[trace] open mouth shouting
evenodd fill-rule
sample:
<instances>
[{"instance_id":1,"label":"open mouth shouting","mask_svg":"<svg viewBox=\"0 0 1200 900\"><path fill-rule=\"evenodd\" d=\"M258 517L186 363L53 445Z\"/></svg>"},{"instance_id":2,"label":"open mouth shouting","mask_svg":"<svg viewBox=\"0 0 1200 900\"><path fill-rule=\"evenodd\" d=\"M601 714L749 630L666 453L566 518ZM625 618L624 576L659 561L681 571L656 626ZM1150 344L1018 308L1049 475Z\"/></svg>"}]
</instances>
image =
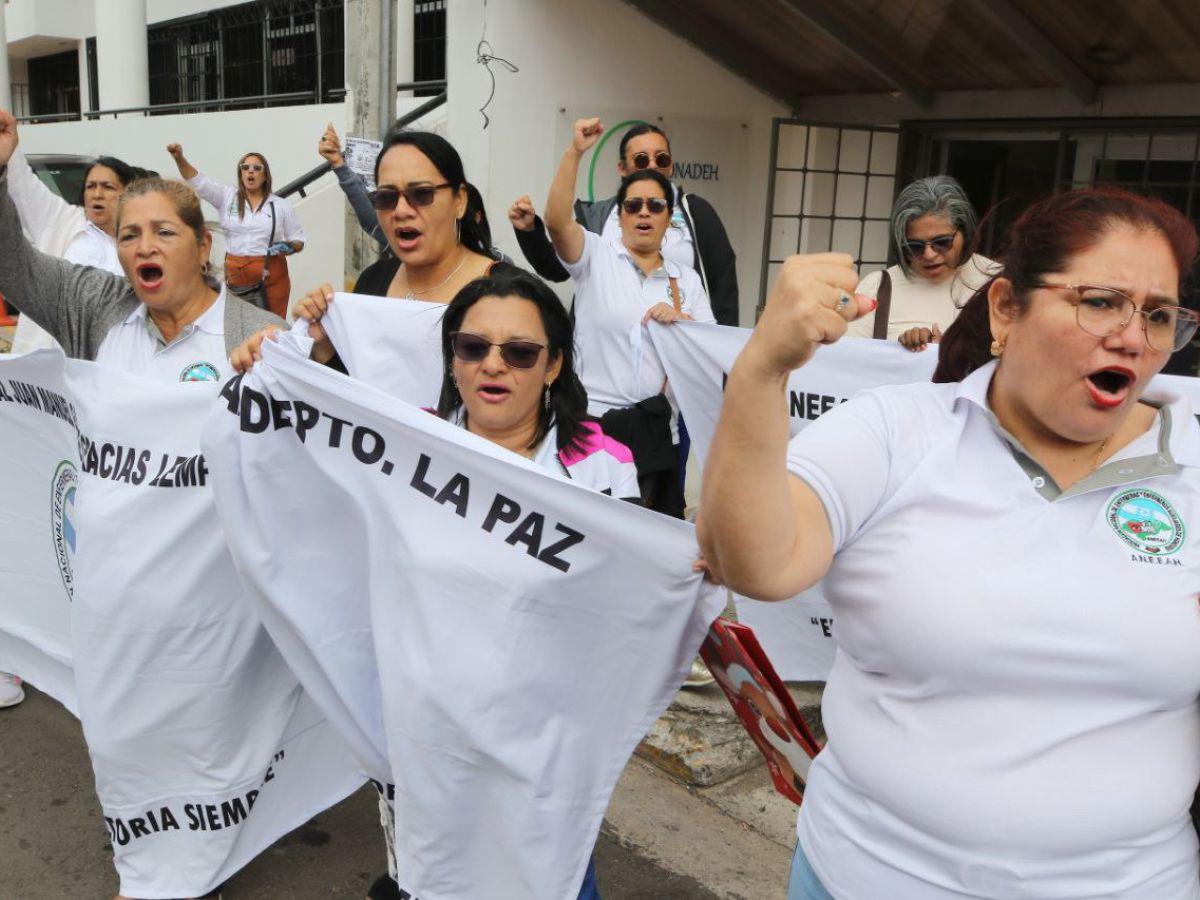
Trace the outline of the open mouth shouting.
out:
<instances>
[{"instance_id":1,"label":"open mouth shouting","mask_svg":"<svg viewBox=\"0 0 1200 900\"><path fill-rule=\"evenodd\" d=\"M419 244L422 234L419 229L408 227L395 228L393 234L396 240L396 247L399 252L411 252L416 249Z\"/></svg>"},{"instance_id":2,"label":"open mouth shouting","mask_svg":"<svg viewBox=\"0 0 1200 900\"><path fill-rule=\"evenodd\" d=\"M507 387L501 384L492 382L484 382L478 387L476 392L479 397L486 402L492 404L502 403L511 394L511 390Z\"/></svg>"},{"instance_id":3,"label":"open mouth shouting","mask_svg":"<svg viewBox=\"0 0 1200 900\"><path fill-rule=\"evenodd\" d=\"M161 287L163 282L164 272L161 265L153 262L146 262L135 266L135 278L137 286L144 291L155 291Z\"/></svg>"},{"instance_id":4,"label":"open mouth shouting","mask_svg":"<svg viewBox=\"0 0 1200 900\"><path fill-rule=\"evenodd\" d=\"M634 230L639 234L644 235L650 235L653 231L653 224L649 222L639 222L634 226Z\"/></svg>"},{"instance_id":5,"label":"open mouth shouting","mask_svg":"<svg viewBox=\"0 0 1200 900\"><path fill-rule=\"evenodd\" d=\"M1086 377L1087 386L1092 402L1103 409L1110 409L1121 405L1126 400L1136 381L1136 375L1132 370L1118 366L1111 366L1089 373Z\"/></svg>"}]
</instances>

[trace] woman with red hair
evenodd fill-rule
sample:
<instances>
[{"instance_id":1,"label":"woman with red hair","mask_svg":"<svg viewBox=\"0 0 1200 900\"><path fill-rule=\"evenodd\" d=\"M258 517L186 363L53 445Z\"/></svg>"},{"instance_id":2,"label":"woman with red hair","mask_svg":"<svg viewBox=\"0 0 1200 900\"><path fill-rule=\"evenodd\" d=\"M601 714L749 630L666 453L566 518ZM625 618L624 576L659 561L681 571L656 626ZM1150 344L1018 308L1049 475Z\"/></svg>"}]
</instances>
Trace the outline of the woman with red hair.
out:
<instances>
[{"instance_id":1,"label":"woman with red hair","mask_svg":"<svg viewBox=\"0 0 1200 900\"><path fill-rule=\"evenodd\" d=\"M737 593L766 600L786 599L820 581L835 613L837 653L822 704L828 744L814 760L799 821L789 898L1194 898L1200 895L1197 836L1188 813L1200 773L1200 430L1186 398L1149 382L1197 330L1198 315L1180 304L1181 284L1197 252L1197 233L1179 212L1160 202L1113 189L1059 193L1034 204L1015 224L1002 272L973 300L991 335L981 348L978 330L947 333L940 351L959 363L960 382L882 387L848 401L788 441L786 376L870 309L870 301L850 296L857 282L850 257L827 254L788 260L758 326L728 378L722 415L705 474L700 533L705 559Z\"/></svg>"}]
</instances>

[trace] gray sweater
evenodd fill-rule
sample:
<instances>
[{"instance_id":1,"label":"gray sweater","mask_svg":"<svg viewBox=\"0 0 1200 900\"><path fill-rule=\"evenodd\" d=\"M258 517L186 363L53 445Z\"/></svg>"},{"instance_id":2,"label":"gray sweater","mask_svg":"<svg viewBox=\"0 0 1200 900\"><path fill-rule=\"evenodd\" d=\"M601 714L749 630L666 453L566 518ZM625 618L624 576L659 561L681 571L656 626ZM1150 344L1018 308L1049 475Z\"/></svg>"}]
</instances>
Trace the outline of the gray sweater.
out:
<instances>
[{"instance_id":1,"label":"gray sweater","mask_svg":"<svg viewBox=\"0 0 1200 900\"><path fill-rule=\"evenodd\" d=\"M111 328L125 320L141 303L125 279L100 269L78 265L41 253L29 244L23 233L17 211L9 195L7 167L0 167L0 293L8 303L40 325L60 343L69 357L94 360L101 344ZM226 353L230 352L257 331L268 324L285 325L281 319L227 293L225 304L224 331Z\"/></svg>"}]
</instances>

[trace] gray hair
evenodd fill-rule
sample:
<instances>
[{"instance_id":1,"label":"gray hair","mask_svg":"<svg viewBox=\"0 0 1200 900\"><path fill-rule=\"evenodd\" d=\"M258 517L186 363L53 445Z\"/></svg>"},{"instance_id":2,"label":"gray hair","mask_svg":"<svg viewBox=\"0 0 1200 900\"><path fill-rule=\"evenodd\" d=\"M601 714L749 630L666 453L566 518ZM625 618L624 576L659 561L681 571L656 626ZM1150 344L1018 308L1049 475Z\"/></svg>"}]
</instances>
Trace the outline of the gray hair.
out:
<instances>
[{"instance_id":1,"label":"gray hair","mask_svg":"<svg viewBox=\"0 0 1200 900\"><path fill-rule=\"evenodd\" d=\"M912 276L911 264L904 251L904 242L907 238L907 227L911 221L932 214L946 217L963 236L964 254L969 254L974 241L977 224L976 212L961 185L952 177L945 175L936 175L915 181L906 186L896 197L891 214L891 236L899 254L899 262L906 275Z\"/></svg>"}]
</instances>

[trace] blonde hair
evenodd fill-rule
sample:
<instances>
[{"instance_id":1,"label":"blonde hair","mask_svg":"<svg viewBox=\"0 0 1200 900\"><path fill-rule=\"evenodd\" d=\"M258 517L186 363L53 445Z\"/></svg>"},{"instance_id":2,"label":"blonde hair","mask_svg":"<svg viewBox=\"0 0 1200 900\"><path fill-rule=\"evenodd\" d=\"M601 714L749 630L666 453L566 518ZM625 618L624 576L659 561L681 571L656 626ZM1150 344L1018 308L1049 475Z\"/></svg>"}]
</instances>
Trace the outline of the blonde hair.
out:
<instances>
[{"instance_id":1,"label":"blonde hair","mask_svg":"<svg viewBox=\"0 0 1200 900\"><path fill-rule=\"evenodd\" d=\"M177 180L154 177L148 177L135 180L128 186L118 200L116 223L118 231L125 205L132 199L153 194L163 194L172 204L176 213L183 222L195 235L197 242L201 242L208 231L205 224L199 197L189 185Z\"/></svg>"}]
</instances>

